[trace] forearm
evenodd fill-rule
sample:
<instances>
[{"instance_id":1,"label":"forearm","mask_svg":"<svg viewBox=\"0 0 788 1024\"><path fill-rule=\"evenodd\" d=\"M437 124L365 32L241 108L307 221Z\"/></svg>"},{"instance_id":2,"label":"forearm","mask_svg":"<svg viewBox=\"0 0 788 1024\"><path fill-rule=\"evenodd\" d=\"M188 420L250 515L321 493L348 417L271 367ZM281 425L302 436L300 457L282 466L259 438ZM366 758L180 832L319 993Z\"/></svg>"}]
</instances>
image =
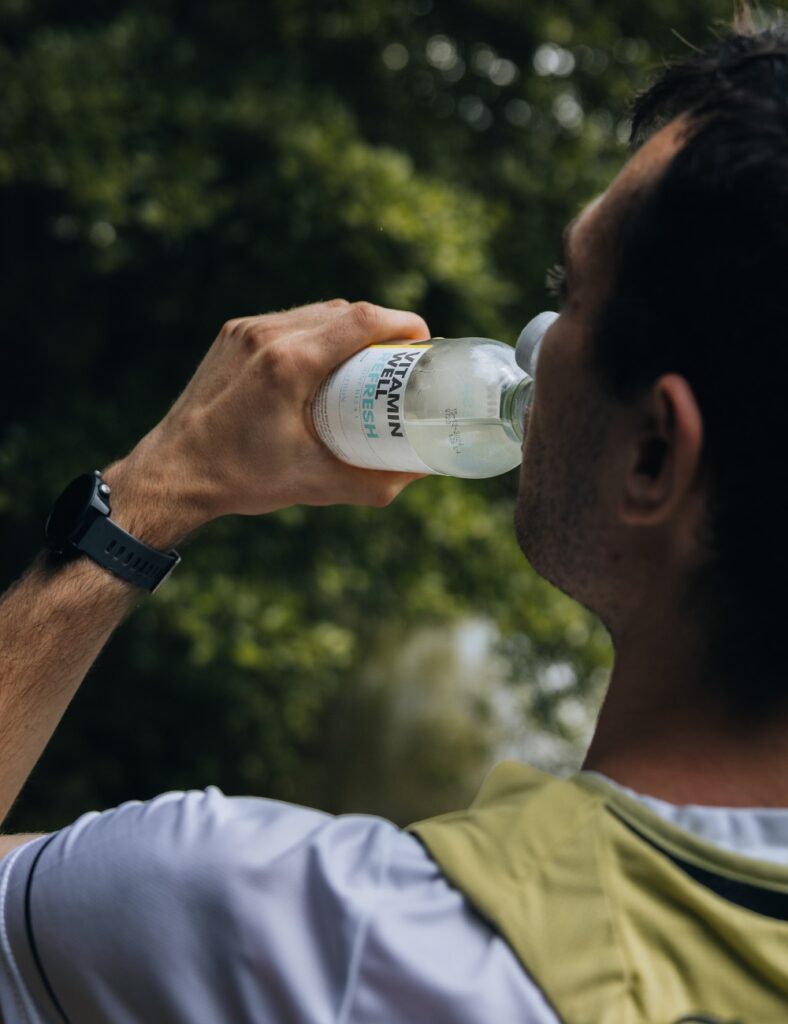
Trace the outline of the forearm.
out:
<instances>
[{"instance_id":1,"label":"forearm","mask_svg":"<svg viewBox=\"0 0 788 1024\"><path fill-rule=\"evenodd\" d=\"M118 623L139 597L129 586L85 558L54 571L46 569L42 554L23 578L16 583L0 601L0 650L2 654L2 677L0 681L0 820L3 820L90 667Z\"/></svg>"},{"instance_id":2,"label":"forearm","mask_svg":"<svg viewBox=\"0 0 788 1024\"><path fill-rule=\"evenodd\" d=\"M40 554L25 575L0 599L0 823L8 812L80 684L117 625L144 595L86 557L56 568L48 568L46 554ZM150 545L164 549L178 542L199 523L186 519L183 507L174 512L156 483L135 475L133 466L123 460L103 473L113 489L113 520Z\"/></svg>"}]
</instances>

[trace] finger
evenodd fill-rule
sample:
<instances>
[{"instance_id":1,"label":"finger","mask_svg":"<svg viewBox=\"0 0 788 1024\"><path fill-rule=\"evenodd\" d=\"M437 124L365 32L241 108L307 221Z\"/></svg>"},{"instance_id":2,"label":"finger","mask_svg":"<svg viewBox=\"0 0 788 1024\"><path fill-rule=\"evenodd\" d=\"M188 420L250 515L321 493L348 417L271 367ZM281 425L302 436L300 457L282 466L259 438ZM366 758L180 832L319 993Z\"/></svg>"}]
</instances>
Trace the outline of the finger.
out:
<instances>
[{"instance_id":1,"label":"finger","mask_svg":"<svg viewBox=\"0 0 788 1024\"><path fill-rule=\"evenodd\" d=\"M256 323L265 322L270 326L280 326L284 332L288 329L295 330L306 330L320 325L339 315L349 307L350 303L344 299L331 299L331 300L312 303L285 310L262 313L256 315L236 318L227 322L224 327L238 327L251 326Z\"/></svg>"},{"instance_id":2,"label":"finger","mask_svg":"<svg viewBox=\"0 0 788 1024\"><path fill-rule=\"evenodd\" d=\"M329 321L324 328L313 332L310 346L320 370L324 376L346 359L370 344L401 340L405 343L429 339L431 335L428 326L420 316L412 312L391 309L364 302L359 302L350 305Z\"/></svg>"},{"instance_id":3,"label":"finger","mask_svg":"<svg viewBox=\"0 0 788 1024\"><path fill-rule=\"evenodd\" d=\"M328 320L340 315L349 308L350 304L347 300L339 298L325 301L320 301L289 309L272 315L282 319L283 326L287 324L303 329L319 326Z\"/></svg>"}]
</instances>

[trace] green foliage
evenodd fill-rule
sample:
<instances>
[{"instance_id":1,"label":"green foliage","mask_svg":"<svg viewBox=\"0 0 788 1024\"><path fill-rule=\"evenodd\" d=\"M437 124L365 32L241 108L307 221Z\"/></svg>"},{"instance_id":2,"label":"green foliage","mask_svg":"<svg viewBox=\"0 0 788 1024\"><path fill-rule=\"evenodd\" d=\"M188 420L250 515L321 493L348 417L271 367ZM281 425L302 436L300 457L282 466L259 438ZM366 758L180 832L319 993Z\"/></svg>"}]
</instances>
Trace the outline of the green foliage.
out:
<instances>
[{"instance_id":1,"label":"green foliage","mask_svg":"<svg viewBox=\"0 0 788 1024\"><path fill-rule=\"evenodd\" d=\"M510 0L342 0L324 5L297 0L57 4L6 0L0 4L0 196L8 267L0 278L5 360L0 428L0 563L5 584L21 571L40 543L40 524L54 496L72 475L119 457L167 410L225 319L339 295L418 309L438 336L479 334L513 340L524 321L547 304L541 281L567 219L608 184L625 160L626 104L666 53L683 49L671 30L703 43L713 19L730 16L728 3L657 0L638 5L581 0L527 6ZM419 482L387 510L293 508L262 520L225 520L205 530L167 586L122 628L100 659L18 804L11 827L51 829L87 809L170 788L207 785L388 814L401 820L454 806L468 798L487 763L505 748L540 757L531 739L548 733L564 743L551 763L566 770L589 729L576 714L577 702L596 707L610 656L603 630L586 613L534 576L519 554L511 531L516 474L477 484L437 478ZM491 623L491 649L478 686L460 689L462 624L470 618ZM436 629L419 658L408 644Z\"/></svg>"}]
</instances>

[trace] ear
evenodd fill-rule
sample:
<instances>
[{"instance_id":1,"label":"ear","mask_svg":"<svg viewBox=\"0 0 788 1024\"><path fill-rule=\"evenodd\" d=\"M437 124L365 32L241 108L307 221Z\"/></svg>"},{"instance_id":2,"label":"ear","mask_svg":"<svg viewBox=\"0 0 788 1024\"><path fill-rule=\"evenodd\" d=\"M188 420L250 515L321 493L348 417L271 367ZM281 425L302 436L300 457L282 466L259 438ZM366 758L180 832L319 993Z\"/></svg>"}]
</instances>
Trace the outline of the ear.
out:
<instances>
[{"instance_id":1,"label":"ear","mask_svg":"<svg viewBox=\"0 0 788 1024\"><path fill-rule=\"evenodd\" d=\"M695 485L700 466L703 435L702 416L692 389L682 375L668 374L659 378L639 404L638 415L639 424L632 439L626 463L626 475L620 509L621 521L632 526L657 526L669 520Z\"/></svg>"}]
</instances>

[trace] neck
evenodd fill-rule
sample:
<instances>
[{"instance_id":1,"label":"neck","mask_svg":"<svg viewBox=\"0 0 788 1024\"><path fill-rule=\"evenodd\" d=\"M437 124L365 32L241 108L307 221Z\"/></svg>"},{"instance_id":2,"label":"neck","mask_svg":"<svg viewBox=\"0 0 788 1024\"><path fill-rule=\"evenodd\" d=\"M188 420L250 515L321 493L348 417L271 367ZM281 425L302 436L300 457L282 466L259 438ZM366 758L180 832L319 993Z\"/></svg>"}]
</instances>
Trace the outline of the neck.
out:
<instances>
[{"instance_id":1,"label":"neck","mask_svg":"<svg viewBox=\"0 0 788 1024\"><path fill-rule=\"evenodd\" d=\"M604 773L617 782L669 802L736 807L788 807L788 776L784 769L788 742L788 722L780 716L758 726L746 725L724 714L720 702L714 702L714 682L705 675L696 656L697 638L686 625L664 609L679 607L675 600L656 608L653 602L614 638L616 662L594 735L582 767Z\"/></svg>"}]
</instances>

